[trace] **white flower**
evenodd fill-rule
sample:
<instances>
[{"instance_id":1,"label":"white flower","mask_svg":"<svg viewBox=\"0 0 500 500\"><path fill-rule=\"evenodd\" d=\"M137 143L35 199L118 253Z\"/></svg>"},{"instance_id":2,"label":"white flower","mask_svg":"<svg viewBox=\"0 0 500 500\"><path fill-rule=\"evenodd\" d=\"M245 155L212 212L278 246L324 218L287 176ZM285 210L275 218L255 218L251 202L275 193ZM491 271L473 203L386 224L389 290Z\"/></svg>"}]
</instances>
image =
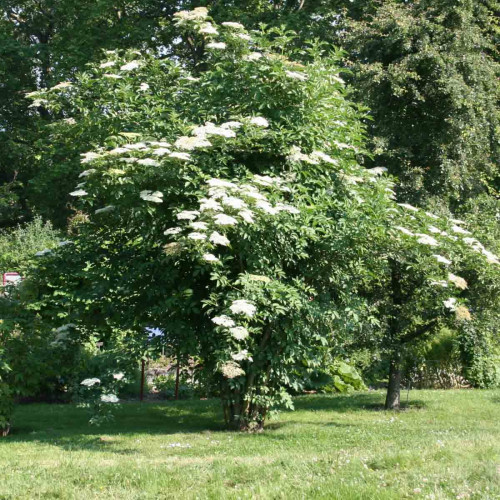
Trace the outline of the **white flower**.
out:
<instances>
[{"instance_id":1,"label":"white flower","mask_svg":"<svg viewBox=\"0 0 500 500\"><path fill-rule=\"evenodd\" d=\"M208 9L205 7L198 7L190 11L185 11L187 10L180 11L174 14L174 17L180 20L180 21L195 20L205 19L208 15Z\"/></svg>"},{"instance_id":2,"label":"white flower","mask_svg":"<svg viewBox=\"0 0 500 500\"><path fill-rule=\"evenodd\" d=\"M88 176L89 175L96 172L96 170L94 169L89 169L84 171L79 174L79 178Z\"/></svg>"},{"instance_id":3,"label":"white flower","mask_svg":"<svg viewBox=\"0 0 500 500\"><path fill-rule=\"evenodd\" d=\"M151 201L157 203L162 203L163 201L163 193L159 192L160 191L153 192L149 190L144 190L140 192L140 198L146 201Z\"/></svg>"},{"instance_id":4,"label":"white flower","mask_svg":"<svg viewBox=\"0 0 500 500\"><path fill-rule=\"evenodd\" d=\"M199 78L197 78L192 76L187 76L186 75L185 80L192 82L197 82L201 79Z\"/></svg>"},{"instance_id":5,"label":"white flower","mask_svg":"<svg viewBox=\"0 0 500 500\"><path fill-rule=\"evenodd\" d=\"M215 223L219 225L225 225L232 226L237 224L239 222L233 217L229 216L225 214L217 214L214 218Z\"/></svg>"},{"instance_id":6,"label":"white flower","mask_svg":"<svg viewBox=\"0 0 500 500\"><path fill-rule=\"evenodd\" d=\"M222 211L222 207L218 202L213 199L203 199L201 204L200 205L200 211L212 210L217 211Z\"/></svg>"},{"instance_id":7,"label":"white flower","mask_svg":"<svg viewBox=\"0 0 500 500\"><path fill-rule=\"evenodd\" d=\"M100 64L100 68L106 68L111 67L115 65L116 65L116 61L107 61L109 62L102 63Z\"/></svg>"},{"instance_id":8,"label":"white flower","mask_svg":"<svg viewBox=\"0 0 500 500\"><path fill-rule=\"evenodd\" d=\"M398 203L398 205L411 211L418 211L419 209L409 204L403 203Z\"/></svg>"},{"instance_id":9,"label":"white flower","mask_svg":"<svg viewBox=\"0 0 500 500\"><path fill-rule=\"evenodd\" d=\"M245 29L245 28L242 24L235 22L222 22L221 24L226 27L234 29Z\"/></svg>"},{"instance_id":10,"label":"white flower","mask_svg":"<svg viewBox=\"0 0 500 500\"><path fill-rule=\"evenodd\" d=\"M63 119L64 122L69 125L74 125L76 124L76 120L74 118L70 117L70 118Z\"/></svg>"},{"instance_id":11,"label":"white flower","mask_svg":"<svg viewBox=\"0 0 500 500\"><path fill-rule=\"evenodd\" d=\"M230 121L224 123L219 127L222 129L238 129L242 127L242 123L238 121Z\"/></svg>"},{"instance_id":12,"label":"white flower","mask_svg":"<svg viewBox=\"0 0 500 500\"><path fill-rule=\"evenodd\" d=\"M35 255L35 256L39 257L44 256L51 253L51 250L49 249L44 249L44 250L36 252Z\"/></svg>"},{"instance_id":13,"label":"white flower","mask_svg":"<svg viewBox=\"0 0 500 500\"><path fill-rule=\"evenodd\" d=\"M470 232L464 229L457 225L453 225L452 228L452 229L455 233L462 234L471 234Z\"/></svg>"},{"instance_id":14,"label":"white flower","mask_svg":"<svg viewBox=\"0 0 500 500\"><path fill-rule=\"evenodd\" d=\"M268 176L267 175L263 176L256 174L254 176L254 182L261 185L266 186L271 186L276 183L280 183L281 179L273 179L272 177Z\"/></svg>"},{"instance_id":15,"label":"white flower","mask_svg":"<svg viewBox=\"0 0 500 500\"><path fill-rule=\"evenodd\" d=\"M208 253L207 253L202 256L202 258L207 262L219 262L219 260L215 255Z\"/></svg>"},{"instance_id":16,"label":"white flower","mask_svg":"<svg viewBox=\"0 0 500 500\"><path fill-rule=\"evenodd\" d=\"M231 355L232 359L236 361L240 361L245 360L253 361L252 357L251 357L246 349L244 349L237 353Z\"/></svg>"},{"instance_id":17,"label":"white flower","mask_svg":"<svg viewBox=\"0 0 500 500\"><path fill-rule=\"evenodd\" d=\"M205 23L201 28L199 31L200 33L205 34L210 34L217 35L218 33L217 29L210 23Z\"/></svg>"},{"instance_id":18,"label":"white flower","mask_svg":"<svg viewBox=\"0 0 500 500\"><path fill-rule=\"evenodd\" d=\"M266 201L261 200L257 200L256 204L255 206L268 214L272 215L276 215L279 211L268 202Z\"/></svg>"},{"instance_id":19,"label":"white flower","mask_svg":"<svg viewBox=\"0 0 500 500\"><path fill-rule=\"evenodd\" d=\"M286 70L285 73L289 78L296 79L302 81L308 80L306 79L309 78L305 74L298 72Z\"/></svg>"},{"instance_id":20,"label":"white flower","mask_svg":"<svg viewBox=\"0 0 500 500\"><path fill-rule=\"evenodd\" d=\"M177 219L180 220L195 220L199 214L199 212L197 211L182 211L177 214Z\"/></svg>"},{"instance_id":21,"label":"white flower","mask_svg":"<svg viewBox=\"0 0 500 500\"><path fill-rule=\"evenodd\" d=\"M118 147L109 151L108 154L113 154L111 155L127 153L130 151L127 148L123 147Z\"/></svg>"},{"instance_id":22,"label":"white flower","mask_svg":"<svg viewBox=\"0 0 500 500\"><path fill-rule=\"evenodd\" d=\"M117 403L119 402L119 398L116 395L112 394L102 394L100 398L101 401L105 403Z\"/></svg>"},{"instance_id":23,"label":"white flower","mask_svg":"<svg viewBox=\"0 0 500 500\"><path fill-rule=\"evenodd\" d=\"M221 203L226 206L228 206L235 209L241 209L247 207L247 204L242 200L236 197L232 197L231 196L223 198L222 197Z\"/></svg>"},{"instance_id":24,"label":"white flower","mask_svg":"<svg viewBox=\"0 0 500 500\"><path fill-rule=\"evenodd\" d=\"M171 144L167 142L163 141L148 141L149 145L162 148L167 148L171 146Z\"/></svg>"},{"instance_id":25,"label":"white flower","mask_svg":"<svg viewBox=\"0 0 500 500\"><path fill-rule=\"evenodd\" d=\"M213 49L222 50L226 49L226 44L223 42L211 42L206 45L206 48Z\"/></svg>"},{"instance_id":26,"label":"white flower","mask_svg":"<svg viewBox=\"0 0 500 500\"><path fill-rule=\"evenodd\" d=\"M453 262L440 255L434 254L433 253L433 257L435 257L439 263L442 263L446 265L449 265Z\"/></svg>"},{"instance_id":27,"label":"white flower","mask_svg":"<svg viewBox=\"0 0 500 500\"><path fill-rule=\"evenodd\" d=\"M279 203L276 205L276 209L279 211L284 211L288 212L292 214L298 214L301 212L297 208L290 205L282 204L283 203Z\"/></svg>"},{"instance_id":28,"label":"white flower","mask_svg":"<svg viewBox=\"0 0 500 500\"><path fill-rule=\"evenodd\" d=\"M191 157L189 153L175 152L174 152L169 154L169 157L174 158L185 161L189 161L191 158Z\"/></svg>"},{"instance_id":29,"label":"white flower","mask_svg":"<svg viewBox=\"0 0 500 500\"><path fill-rule=\"evenodd\" d=\"M240 376L245 375L245 373L243 369L236 363L232 361L229 361L222 366L221 371L225 378L232 379Z\"/></svg>"},{"instance_id":30,"label":"white flower","mask_svg":"<svg viewBox=\"0 0 500 500\"><path fill-rule=\"evenodd\" d=\"M414 236L414 232L413 234L411 231L404 227L400 226L396 226L395 229L397 229L403 233L409 236Z\"/></svg>"},{"instance_id":31,"label":"white flower","mask_svg":"<svg viewBox=\"0 0 500 500\"><path fill-rule=\"evenodd\" d=\"M438 246L439 244L437 240L436 240L432 237L426 234L417 233L416 236L419 236L418 243L419 243L431 246Z\"/></svg>"},{"instance_id":32,"label":"white flower","mask_svg":"<svg viewBox=\"0 0 500 500\"><path fill-rule=\"evenodd\" d=\"M82 189L79 189L70 193L71 196L79 197L84 196L88 194L88 192Z\"/></svg>"},{"instance_id":33,"label":"white flower","mask_svg":"<svg viewBox=\"0 0 500 500\"><path fill-rule=\"evenodd\" d=\"M193 232L188 235L188 238L195 240L204 240L208 237L204 234L199 232Z\"/></svg>"},{"instance_id":34,"label":"white flower","mask_svg":"<svg viewBox=\"0 0 500 500\"><path fill-rule=\"evenodd\" d=\"M241 326L237 326L229 329L231 334L235 339L239 340L243 340L249 336L249 333L247 329Z\"/></svg>"},{"instance_id":35,"label":"white flower","mask_svg":"<svg viewBox=\"0 0 500 500\"><path fill-rule=\"evenodd\" d=\"M254 223L253 215L255 214L249 210L243 210L238 213L238 214L244 221L251 224L252 223Z\"/></svg>"},{"instance_id":36,"label":"white flower","mask_svg":"<svg viewBox=\"0 0 500 500\"><path fill-rule=\"evenodd\" d=\"M88 163L92 161L101 157L103 155L93 152L87 152L80 155L84 157L83 158L81 161L81 163Z\"/></svg>"},{"instance_id":37,"label":"white flower","mask_svg":"<svg viewBox=\"0 0 500 500\"><path fill-rule=\"evenodd\" d=\"M241 39L246 41L250 41L252 40L251 36L245 33L238 33L236 36Z\"/></svg>"},{"instance_id":38,"label":"white flower","mask_svg":"<svg viewBox=\"0 0 500 500\"><path fill-rule=\"evenodd\" d=\"M122 79L123 77L119 75L115 74L111 74L107 73L103 75L104 77L114 79Z\"/></svg>"},{"instance_id":39,"label":"white flower","mask_svg":"<svg viewBox=\"0 0 500 500\"><path fill-rule=\"evenodd\" d=\"M180 149L187 150L193 150L197 148L208 147L212 145L209 141L199 136L190 137L186 136L183 136L178 138L174 145L176 147Z\"/></svg>"},{"instance_id":40,"label":"white flower","mask_svg":"<svg viewBox=\"0 0 500 500\"><path fill-rule=\"evenodd\" d=\"M130 71L136 69L140 67L140 65L139 61L134 60L120 67L120 70L125 71Z\"/></svg>"},{"instance_id":41,"label":"white flower","mask_svg":"<svg viewBox=\"0 0 500 500\"><path fill-rule=\"evenodd\" d=\"M439 219L439 217L434 214L429 212L425 212L426 215L434 219Z\"/></svg>"},{"instance_id":42,"label":"white flower","mask_svg":"<svg viewBox=\"0 0 500 500\"><path fill-rule=\"evenodd\" d=\"M104 207L100 209L95 210L95 214L98 215L98 214L110 212L114 210L116 208L112 205L110 205L105 207Z\"/></svg>"},{"instance_id":43,"label":"white flower","mask_svg":"<svg viewBox=\"0 0 500 500\"><path fill-rule=\"evenodd\" d=\"M87 379L84 379L80 384L88 387L91 387L101 382L100 379L96 378L91 378Z\"/></svg>"},{"instance_id":44,"label":"white flower","mask_svg":"<svg viewBox=\"0 0 500 500\"><path fill-rule=\"evenodd\" d=\"M216 231L214 231L209 238L211 242L217 245L227 246L231 243L230 242L224 235L222 235Z\"/></svg>"},{"instance_id":45,"label":"white flower","mask_svg":"<svg viewBox=\"0 0 500 500\"><path fill-rule=\"evenodd\" d=\"M454 311L455 310L457 306L456 305L457 299L452 297L453 298L450 298L445 301L443 301L444 306L452 311Z\"/></svg>"},{"instance_id":46,"label":"white flower","mask_svg":"<svg viewBox=\"0 0 500 500\"><path fill-rule=\"evenodd\" d=\"M167 148L157 148L152 151L152 154L156 156L163 156L167 154L169 154L172 152Z\"/></svg>"},{"instance_id":47,"label":"white flower","mask_svg":"<svg viewBox=\"0 0 500 500\"><path fill-rule=\"evenodd\" d=\"M224 188L231 188L236 189L237 185L231 182L220 179L214 178L207 180L207 184L211 187Z\"/></svg>"},{"instance_id":48,"label":"white flower","mask_svg":"<svg viewBox=\"0 0 500 500\"><path fill-rule=\"evenodd\" d=\"M70 240L63 240L65 241L60 241L58 244L59 247L65 246L69 244L70 244L74 243Z\"/></svg>"},{"instance_id":49,"label":"white flower","mask_svg":"<svg viewBox=\"0 0 500 500\"><path fill-rule=\"evenodd\" d=\"M437 234L441 234L441 230L437 228L434 226L429 226L428 228L431 233Z\"/></svg>"},{"instance_id":50,"label":"white flower","mask_svg":"<svg viewBox=\"0 0 500 500\"><path fill-rule=\"evenodd\" d=\"M367 169L367 171L368 173L374 175L381 175L386 172L388 171L388 169L384 167L373 167L375 168Z\"/></svg>"},{"instance_id":51,"label":"white flower","mask_svg":"<svg viewBox=\"0 0 500 500\"><path fill-rule=\"evenodd\" d=\"M208 229L208 225L204 222L193 222L189 225L194 229L201 230L206 230Z\"/></svg>"},{"instance_id":52,"label":"white flower","mask_svg":"<svg viewBox=\"0 0 500 500\"><path fill-rule=\"evenodd\" d=\"M243 60L248 61L254 61L258 60L263 57L262 53L258 52L252 52L249 54L244 56L243 59Z\"/></svg>"},{"instance_id":53,"label":"white flower","mask_svg":"<svg viewBox=\"0 0 500 500\"><path fill-rule=\"evenodd\" d=\"M174 235L179 234L182 230L183 229L176 227L172 227L174 228L170 228L164 231L164 235Z\"/></svg>"},{"instance_id":54,"label":"white flower","mask_svg":"<svg viewBox=\"0 0 500 500\"><path fill-rule=\"evenodd\" d=\"M122 147L126 148L128 150L139 150L148 149L147 145L143 142L138 142L140 143L131 144L127 144Z\"/></svg>"},{"instance_id":55,"label":"white flower","mask_svg":"<svg viewBox=\"0 0 500 500\"><path fill-rule=\"evenodd\" d=\"M125 376L122 372L118 372L120 373L113 374L113 378L116 380L121 381L124 377Z\"/></svg>"},{"instance_id":56,"label":"white flower","mask_svg":"<svg viewBox=\"0 0 500 500\"><path fill-rule=\"evenodd\" d=\"M140 84L139 91L147 91L150 87L148 83L143 82L143 83Z\"/></svg>"},{"instance_id":57,"label":"white flower","mask_svg":"<svg viewBox=\"0 0 500 500\"><path fill-rule=\"evenodd\" d=\"M159 166L159 164L156 160L148 158L144 159L140 159L136 162L139 164L146 166Z\"/></svg>"},{"instance_id":58,"label":"white flower","mask_svg":"<svg viewBox=\"0 0 500 500\"><path fill-rule=\"evenodd\" d=\"M465 279L451 273L449 273L448 276L448 280L452 282L456 287L463 290L467 288L467 283Z\"/></svg>"},{"instance_id":59,"label":"white flower","mask_svg":"<svg viewBox=\"0 0 500 500\"><path fill-rule=\"evenodd\" d=\"M465 221L452 218L450 218L451 219L449 220L455 224L463 224L467 223Z\"/></svg>"},{"instance_id":60,"label":"white flower","mask_svg":"<svg viewBox=\"0 0 500 500\"><path fill-rule=\"evenodd\" d=\"M337 160L336 160L328 155L320 151L314 151L310 154L313 158L317 158L325 162L326 163L334 164L334 165L338 164Z\"/></svg>"},{"instance_id":61,"label":"white flower","mask_svg":"<svg viewBox=\"0 0 500 500\"><path fill-rule=\"evenodd\" d=\"M225 327L234 327L235 325L234 321L229 317L225 315L220 315L222 316L217 316L213 318L212 317L212 322L217 325Z\"/></svg>"},{"instance_id":62,"label":"white flower","mask_svg":"<svg viewBox=\"0 0 500 500\"><path fill-rule=\"evenodd\" d=\"M230 309L233 314L244 314L250 317L254 316L256 311L256 307L248 301L242 299L234 301L231 305Z\"/></svg>"},{"instance_id":63,"label":"white flower","mask_svg":"<svg viewBox=\"0 0 500 500\"><path fill-rule=\"evenodd\" d=\"M210 122L206 122L205 125L196 127L192 130L192 134L197 137L204 138L208 135L215 135L224 137L228 138L232 138L236 137L236 133L229 127L218 127L214 124Z\"/></svg>"},{"instance_id":64,"label":"white flower","mask_svg":"<svg viewBox=\"0 0 500 500\"><path fill-rule=\"evenodd\" d=\"M269 125L269 123L265 118L261 117L253 117L250 119L250 123L256 126L267 128Z\"/></svg>"},{"instance_id":65,"label":"white flower","mask_svg":"<svg viewBox=\"0 0 500 500\"><path fill-rule=\"evenodd\" d=\"M62 82L58 84L51 88L51 90L57 90L70 87L73 85L71 82Z\"/></svg>"},{"instance_id":66,"label":"white flower","mask_svg":"<svg viewBox=\"0 0 500 500\"><path fill-rule=\"evenodd\" d=\"M437 281L433 281L429 284L436 286L440 286L446 288L448 287L448 283L444 280L439 280Z\"/></svg>"}]
</instances>

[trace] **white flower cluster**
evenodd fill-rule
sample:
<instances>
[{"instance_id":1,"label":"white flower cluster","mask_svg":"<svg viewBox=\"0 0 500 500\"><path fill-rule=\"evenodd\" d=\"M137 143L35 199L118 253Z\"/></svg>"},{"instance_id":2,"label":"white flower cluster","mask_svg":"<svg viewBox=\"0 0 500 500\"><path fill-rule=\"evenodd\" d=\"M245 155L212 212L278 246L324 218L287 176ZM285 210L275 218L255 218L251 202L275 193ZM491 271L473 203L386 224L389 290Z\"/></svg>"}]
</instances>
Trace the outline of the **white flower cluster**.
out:
<instances>
[{"instance_id":1,"label":"white flower cluster","mask_svg":"<svg viewBox=\"0 0 500 500\"><path fill-rule=\"evenodd\" d=\"M119 398L114 394L102 394L100 398L101 402L108 403L117 403L119 402Z\"/></svg>"},{"instance_id":2,"label":"white flower cluster","mask_svg":"<svg viewBox=\"0 0 500 500\"><path fill-rule=\"evenodd\" d=\"M92 387L97 384L100 384L100 379L96 378L87 378L89 379L84 379L81 383L81 385L88 387Z\"/></svg>"}]
</instances>

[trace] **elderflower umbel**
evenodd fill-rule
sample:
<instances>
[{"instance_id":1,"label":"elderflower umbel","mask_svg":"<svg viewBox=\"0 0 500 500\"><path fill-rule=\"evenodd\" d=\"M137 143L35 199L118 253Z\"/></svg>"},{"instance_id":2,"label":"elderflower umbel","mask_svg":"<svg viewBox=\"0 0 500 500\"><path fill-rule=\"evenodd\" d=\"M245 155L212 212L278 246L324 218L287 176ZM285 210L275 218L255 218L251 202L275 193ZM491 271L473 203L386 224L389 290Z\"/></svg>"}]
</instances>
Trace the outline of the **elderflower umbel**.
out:
<instances>
[{"instance_id":1,"label":"elderflower umbel","mask_svg":"<svg viewBox=\"0 0 500 500\"><path fill-rule=\"evenodd\" d=\"M289 78L296 79L302 81L308 80L307 79L307 75L304 74L299 72L292 71L286 70L285 73Z\"/></svg>"},{"instance_id":2,"label":"elderflower umbel","mask_svg":"<svg viewBox=\"0 0 500 500\"><path fill-rule=\"evenodd\" d=\"M254 223L253 215L255 214L249 210L243 210L239 212L238 211L238 215L246 222L250 224Z\"/></svg>"},{"instance_id":3,"label":"elderflower umbel","mask_svg":"<svg viewBox=\"0 0 500 500\"><path fill-rule=\"evenodd\" d=\"M451 273L449 273L448 276L448 280L455 284L456 287L463 290L467 288L467 283L465 279Z\"/></svg>"},{"instance_id":4,"label":"elderflower umbel","mask_svg":"<svg viewBox=\"0 0 500 500\"><path fill-rule=\"evenodd\" d=\"M174 152L169 154L169 157L185 161L189 161L191 158L190 154L188 153L178 152Z\"/></svg>"},{"instance_id":5,"label":"elderflower umbel","mask_svg":"<svg viewBox=\"0 0 500 500\"><path fill-rule=\"evenodd\" d=\"M434 254L433 253L433 257L435 257L439 263L442 263L446 265L450 265L452 262L452 261L440 255Z\"/></svg>"},{"instance_id":6,"label":"elderflower umbel","mask_svg":"<svg viewBox=\"0 0 500 500\"><path fill-rule=\"evenodd\" d=\"M144 159L140 159L136 162L139 164L146 166L159 166L159 164L156 160L148 158Z\"/></svg>"},{"instance_id":7,"label":"elderflower umbel","mask_svg":"<svg viewBox=\"0 0 500 500\"><path fill-rule=\"evenodd\" d=\"M83 385L87 387L91 387L101 382L100 379L96 378L91 378L87 379L84 379L81 383L81 385Z\"/></svg>"},{"instance_id":8,"label":"elderflower umbel","mask_svg":"<svg viewBox=\"0 0 500 500\"><path fill-rule=\"evenodd\" d=\"M240 376L245 375L245 373L243 369L236 363L232 361L229 361L224 364L221 368L222 373L225 378L232 379Z\"/></svg>"},{"instance_id":9,"label":"elderflower umbel","mask_svg":"<svg viewBox=\"0 0 500 500\"><path fill-rule=\"evenodd\" d=\"M221 24L226 27L234 29L244 29L244 27L242 24L235 22L222 22Z\"/></svg>"},{"instance_id":10,"label":"elderflower umbel","mask_svg":"<svg viewBox=\"0 0 500 500\"><path fill-rule=\"evenodd\" d=\"M177 219L180 220L194 220L199 214L199 212L197 211L182 211L177 214Z\"/></svg>"},{"instance_id":11,"label":"elderflower umbel","mask_svg":"<svg viewBox=\"0 0 500 500\"><path fill-rule=\"evenodd\" d=\"M448 309L453 311L455 310L457 306L456 305L457 299L452 297L443 302L444 306Z\"/></svg>"},{"instance_id":12,"label":"elderflower umbel","mask_svg":"<svg viewBox=\"0 0 500 500\"><path fill-rule=\"evenodd\" d=\"M231 243L230 242L224 235L222 235L216 231L214 231L209 238L211 242L218 245L227 246Z\"/></svg>"},{"instance_id":13,"label":"elderflower umbel","mask_svg":"<svg viewBox=\"0 0 500 500\"><path fill-rule=\"evenodd\" d=\"M74 191L69 194L72 196L79 197L84 196L88 194L88 192L82 189L80 189L75 191Z\"/></svg>"},{"instance_id":14,"label":"elderflower umbel","mask_svg":"<svg viewBox=\"0 0 500 500\"><path fill-rule=\"evenodd\" d=\"M101 63L99 67L102 69L114 66L115 64L116 66L116 61L107 61L109 62Z\"/></svg>"},{"instance_id":15,"label":"elderflower umbel","mask_svg":"<svg viewBox=\"0 0 500 500\"><path fill-rule=\"evenodd\" d=\"M236 300L231 304L230 309L233 314L244 314L250 317L254 316L256 310L256 306L246 300L240 299L241 300Z\"/></svg>"},{"instance_id":16,"label":"elderflower umbel","mask_svg":"<svg viewBox=\"0 0 500 500\"><path fill-rule=\"evenodd\" d=\"M403 203L398 203L398 205L408 210L413 211L418 211L419 209L409 204Z\"/></svg>"},{"instance_id":17,"label":"elderflower umbel","mask_svg":"<svg viewBox=\"0 0 500 500\"><path fill-rule=\"evenodd\" d=\"M407 228L400 226L395 226L395 230L396 229L409 236L414 236L414 233L413 233L409 230Z\"/></svg>"},{"instance_id":18,"label":"elderflower umbel","mask_svg":"<svg viewBox=\"0 0 500 500\"><path fill-rule=\"evenodd\" d=\"M174 235L179 234L182 230L183 229L176 227L172 227L174 228L170 228L164 231L164 235Z\"/></svg>"},{"instance_id":19,"label":"elderflower umbel","mask_svg":"<svg viewBox=\"0 0 500 500\"><path fill-rule=\"evenodd\" d=\"M207 262L219 262L219 260L215 255L208 253L207 253L202 256L202 258Z\"/></svg>"},{"instance_id":20,"label":"elderflower umbel","mask_svg":"<svg viewBox=\"0 0 500 500\"><path fill-rule=\"evenodd\" d=\"M120 67L120 70L125 71L130 71L136 69L140 67L140 63L139 62L134 60Z\"/></svg>"},{"instance_id":21,"label":"elderflower umbel","mask_svg":"<svg viewBox=\"0 0 500 500\"><path fill-rule=\"evenodd\" d=\"M243 340L249 336L249 333L247 329L241 326L237 326L229 329L231 334L235 339L239 340Z\"/></svg>"},{"instance_id":22,"label":"elderflower umbel","mask_svg":"<svg viewBox=\"0 0 500 500\"><path fill-rule=\"evenodd\" d=\"M217 225L228 226L233 226L237 224L239 222L235 218L225 214L218 214L214 217L214 221Z\"/></svg>"},{"instance_id":23,"label":"elderflower umbel","mask_svg":"<svg viewBox=\"0 0 500 500\"><path fill-rule=\"evenodd\" d=\"M221 203L226 206L228 206L235 209L241 209L247 207L247 204L242 200L238 198L229 196L229 197L222 198Z\"/></svg>"},{"instance_id":24,"label":"elderflower umbel","mask_svg":"<svg viewBox=\"0 0 500 500\"><path fill-rule=\"evenodd\" d=\"M124 378L124 374L122 372L118 372L120 373L113 374L113 378L116 380L120 381Z\"/></svg>"},{"instance_id":25,"label":"elderflower umbel","mask_svg":"<svg viewBox=\"0 0 500 500\"><path fill-rule=\"evenodd\" d=\"M223 50L226 49L226 44L223 42L211 42L206 45L206 48L219 50Z\"/></svg>"},{"instance_id":26,"label":"elderflower umbel","mask_svg":"<svg viewBox=\"0 0 500 500\"><path fill-rule=\"evenodd\" d=\"M217 325L219 326L228 327L234 327L235 325L234 321L229 317L225 315L220 315L222 316L217 316L213 318L212 317L212 322Z\"/></svg>"},{"instance_id":27,"label":"elderflower umbel","mask_svg":"<svg viewBox=\"0 0 500 500\"><path fill-rule=\"evenodd\" d=\"M418 243L419 243L431 246L438 246L439 244L437 240L430 236L425 234L417 233L417 236L419 236L418 241L417 239Z\"/></svg>"},{"instance_id":28,"label":"elderflower umbel","mask_svg":"<svg viewBox=\"0 0 500 500\"><path fill-rule=\"evenodd\" d=\"M201 204L200 205L200 211L212 210L215 211L222 211L222 207L218 202L213 199L203 199Z\"/></svg>"},{"instance_id":29,"label":"elderflower umbel","mask_svg":"<svg viewBox=\"0 0 500 500\"><path fill-rule=\"evenodd\" d=\"M140 198L146 201L150 201L156 203L162 203L163 201L163 193L158 191L154 192L153 192L149 190L144 190L140 192Z\"/></svg>"},{"instance_id":30,"label":"elderflower umbel","mask_svg":"<svg viewBox=\"0 0 500 500\"><path fill-rule=\"evenodd\" d=\"M188 235L188 238L195 240L204 240L208 237L204 234L199 232L193 232Z\"/></svg>"},{"instance_id":31,"label":"elderflower umbel","mask_svg":"<svg viewBox=\"0 0 500 500\"><path fill-rule=\"evenodd\" d=\"M265 118L261 117L253 117L250 119L250 123L256 126L262 127L263 128L267 128L269 125L269 123Z\"/></svg>"},{"instance_id":32,"label":"elderflower umbel","mask_svg":"<svg viewBox=\"0 0 500 500\"><path fill-rule=\"evenodd\" d=\"M251 357L246 349L244 349L239 352L231 355L232 359L236 361L240 361L244 360L253 361L252 357Z\"/></svg>"},{"instance_id":33,"label":"elderflower umbel","mask_svg":"<svg viewBox=\"0 0 500 500\"><path fill-rule=\"evenodd\" d=\"M206 230L208 229L208 225L204 222L193 222L189 225L194 229L201 230Z\"/></svg>"},{"instance_id":34,"label":"elderflower umbel","mask_svg":"<svg viewBox=\"0 0 500 500\"><path fill-rule=\"evenodd\" d=\"M114 394L102 394L100 398L101 402L108 403L117 403L119 402L119 398Z\"/></svg>"}]
</instances>

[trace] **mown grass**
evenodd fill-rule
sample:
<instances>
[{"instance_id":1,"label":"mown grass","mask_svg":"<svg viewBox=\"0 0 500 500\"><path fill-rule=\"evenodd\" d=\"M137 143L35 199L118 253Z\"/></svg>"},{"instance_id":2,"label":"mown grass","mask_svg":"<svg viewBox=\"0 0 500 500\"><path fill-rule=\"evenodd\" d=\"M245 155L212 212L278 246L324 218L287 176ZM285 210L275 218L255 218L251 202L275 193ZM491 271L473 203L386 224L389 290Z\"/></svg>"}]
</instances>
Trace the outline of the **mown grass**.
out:
<instances>
[{"instance_id":1,"label":"mown grass","mask_svg":"<svg viewBox=\"0 0 500 500\"><path fill-rule=\"evenodd\" d=\"M500 391L465 391L415 391L411 393L409 408L398 413L382 411L383 394L379 392L360 393L350 396L309 396L296 398L296 411L283 413L260 434L240 434L223 430L218 400L122 404L114 423L98 428L89 427L85 410L71 405L28 405L17 408L13 433L0 441L0 499L62 498L159 499L221 498L352 499L449 498L500 499Z\"/></svg>"}]
</instances>

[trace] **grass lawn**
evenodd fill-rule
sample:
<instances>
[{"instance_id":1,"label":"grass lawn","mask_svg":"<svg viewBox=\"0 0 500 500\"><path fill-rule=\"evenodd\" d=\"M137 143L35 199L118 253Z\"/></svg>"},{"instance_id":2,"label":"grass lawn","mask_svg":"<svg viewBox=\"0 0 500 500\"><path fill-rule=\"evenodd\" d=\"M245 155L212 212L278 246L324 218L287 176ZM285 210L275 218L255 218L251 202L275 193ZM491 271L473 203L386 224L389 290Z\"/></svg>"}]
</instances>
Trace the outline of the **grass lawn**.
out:
<instances>
[{"instance_id":1,"label":"grass lawn","mask_svg":"<svg viewBox=\"0 0 500 500\"><path fill-rule=\"evenodd\" d=\"M223 431L221 416L218 400L122 404L114 423L98 428L89 427L85 410L69 405L25 405L16 409L13 433L0 441L0 499L48 498L177 499L202 498L312 498L345 499L454 498L500 499L500 391L464 391L411 391L409 408L398 413L381 411L382 392L357 393L351 396L309 396L296 398L296 411L283 413L268 424L264 433L252 435Z\"/></svg>"}]
</instances>

